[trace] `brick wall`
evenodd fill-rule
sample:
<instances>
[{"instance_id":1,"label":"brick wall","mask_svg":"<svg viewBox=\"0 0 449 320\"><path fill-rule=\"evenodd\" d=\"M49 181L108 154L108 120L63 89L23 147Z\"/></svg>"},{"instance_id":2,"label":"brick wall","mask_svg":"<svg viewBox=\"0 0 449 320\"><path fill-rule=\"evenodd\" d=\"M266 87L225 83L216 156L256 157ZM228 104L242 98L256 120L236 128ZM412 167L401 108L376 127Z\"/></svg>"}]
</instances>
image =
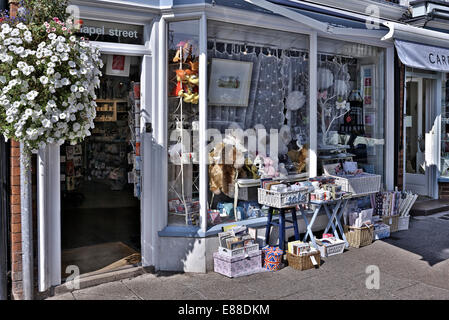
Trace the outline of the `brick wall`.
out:
<instances>
[{"instance_id":1,"label":"brick wall","mask_svg":"<svg viewBox=\"0 0 449 320\"><path fill-rule=\"evenodd\" d=\"M11 269L12 291L12 297L15 299L22 299L23 292L22 288L22 254L21 231L21 224L20 191L20 144L15 141L11 141L11 157L10 161L11 187L10 204L11 220Z\"/></svg>"}]
</instances>

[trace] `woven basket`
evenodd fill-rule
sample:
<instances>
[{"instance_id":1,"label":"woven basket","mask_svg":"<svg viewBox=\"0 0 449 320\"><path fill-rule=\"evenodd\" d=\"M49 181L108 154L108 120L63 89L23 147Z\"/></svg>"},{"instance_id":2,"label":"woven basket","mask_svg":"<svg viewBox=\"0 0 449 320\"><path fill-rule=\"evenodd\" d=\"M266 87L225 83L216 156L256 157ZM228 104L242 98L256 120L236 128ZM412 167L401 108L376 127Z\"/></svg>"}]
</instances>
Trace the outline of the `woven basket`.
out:
<instances>
[{"instance_id":1,"label":"woven basket","mask_svg":"<svg viewBox=\"0 0 449 320\"><path fill-rule=\"evenodd\" d=\"M370 227L365 226L360 228L348 226L344 225L344 230L345 236L350 246L353 247L357 248L369 245L372 243L374 234L374 226L372 225L368 226Z\"/></svg>"},{"instance_id":2,"label":"woven basket","mask_svg":"<svg viewBox=\"0 0 449 320\"><path fill-rule=\"evenodd\" d=\"M304 203L308 201L308 189L304 187L301 191L278 192L273 191L265 189L259 188L258 191L258 203L264 205L271 207L278 208L284 208L293 207L300 203Z\"/></svg>"},{"instance_id":3,"label":"woven basket","mask_svg":"<svg viewBox=\"0 0 449 320\"><path fill-rule=\"evenodd\" d=\"M358 175L349 175L343 176L331 175L331 177L335 178L335 184L342 186L342 191L349 192L355 195L374 193L379 192L381 183L381 176L367 173L363 173Z\"/></svg>"},{"instance_id":4,"label":"woven basket","mask_svg":"<svg viewBox=\"0 0 449 320\"><path fill-rule=\"evenodd\" d=\"M399 218L398 214L393 216L382 216L382 222L385 224L390 226L390 233L399 231L398 230Z\"/></svg>"},{"instance_id":5,"label":"woven basket","mask_svg":"<svg viewBox=\"0 0 449 320\"><path fill-rule=\"evenodd\" d=\"M294 269L299 270L306 270L311 269L315 267L312 262L310 258L312 256L314 256L318 264L317 267L321 266L320 265L320 251L316 251L316 252L301 256L294 255L290 253L287 253L287 257L288 265Z\"/></svg>"}]
</instances>

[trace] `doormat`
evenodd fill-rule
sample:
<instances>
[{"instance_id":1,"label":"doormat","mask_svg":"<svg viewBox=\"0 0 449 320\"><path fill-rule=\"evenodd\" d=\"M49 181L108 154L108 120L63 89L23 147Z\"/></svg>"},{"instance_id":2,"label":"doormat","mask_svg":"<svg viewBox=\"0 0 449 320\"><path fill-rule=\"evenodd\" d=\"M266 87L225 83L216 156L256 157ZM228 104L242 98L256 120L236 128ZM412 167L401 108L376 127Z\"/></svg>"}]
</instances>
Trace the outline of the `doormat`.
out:
<instances>
[{"instance_id":1,"label":"doormat","mask_svg":"<svg viewBox=\"0 0 449 320\"><path fill-rule=\"evenodd\" d=\"M120 241L100 244L65 250L62 251L62 267L61 271L63 280L73 272L67 269L68 266L77 266L80 271L80 275L90 274L89 275L108 272L129 265L134 265L140 262L141 258L141 254ZM67 274L66 271L70 271Z\"/></svg>"}]
</instances>

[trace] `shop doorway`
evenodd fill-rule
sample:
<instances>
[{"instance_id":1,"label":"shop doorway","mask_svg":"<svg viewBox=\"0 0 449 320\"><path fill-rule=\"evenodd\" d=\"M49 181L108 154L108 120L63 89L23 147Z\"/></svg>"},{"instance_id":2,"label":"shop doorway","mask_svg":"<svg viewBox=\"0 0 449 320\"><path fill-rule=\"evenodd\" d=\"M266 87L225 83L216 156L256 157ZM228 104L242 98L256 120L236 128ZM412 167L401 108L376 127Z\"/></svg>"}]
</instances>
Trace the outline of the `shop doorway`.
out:
<instances>
[{"instance_id":1,"label":"shop doorway","mask_svg":"<svg viewBox=\"0 0 449 320\"><path fill-rule=\"evenodd\" d=\"M406 102L404 116L404 189L409 190L422 196L432 197L433 183L431 179L433 172L427 160L429 146L432 141L425 141L431 139L429 133L432 129L433 119L432 115L434 110L436 80L423 77L409 76L406 80Z\"/></svg>"},{"instance_id":2,"label":"shop doorway","mask_svg":"<svg viewBox=\"0 0 449 320\"><path fill-rule=\"evenodd\" d=\"M91 135L78 145L65 144L61 146L61 210L62 280L71 274L74 265L78 268L81 275L102 273L139 264L141 260L140 215L140 167L139 132L141 58L118 55L103 55L104 65L100 88L97 92L97 113L94 122L96 127L91 130Z\"/></svg>"}]
</instances>

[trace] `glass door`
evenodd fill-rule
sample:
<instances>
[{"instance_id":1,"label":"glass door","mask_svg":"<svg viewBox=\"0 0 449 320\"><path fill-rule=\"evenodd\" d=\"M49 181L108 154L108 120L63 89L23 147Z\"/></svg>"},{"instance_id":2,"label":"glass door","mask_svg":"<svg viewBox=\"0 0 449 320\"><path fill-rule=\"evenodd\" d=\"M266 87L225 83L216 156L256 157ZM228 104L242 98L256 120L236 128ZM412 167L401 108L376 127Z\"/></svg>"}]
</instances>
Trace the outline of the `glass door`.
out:
<instances>
[{"instance_id":1,"label":"glass door","mask_svg":"<svg viewBox=\"0 0 449 320\"><path fill-rule=\"evenodd\" d=\"M405 148L404 153L404 189L426 196L430 195L429 184L428 167L425 160L426 134L430 129L429 121L430 107L432 100L432 92L433 80L417 77L408 77L406 83L406 105L404 117L404 144Z\"/></svg>"}]
</instances>

